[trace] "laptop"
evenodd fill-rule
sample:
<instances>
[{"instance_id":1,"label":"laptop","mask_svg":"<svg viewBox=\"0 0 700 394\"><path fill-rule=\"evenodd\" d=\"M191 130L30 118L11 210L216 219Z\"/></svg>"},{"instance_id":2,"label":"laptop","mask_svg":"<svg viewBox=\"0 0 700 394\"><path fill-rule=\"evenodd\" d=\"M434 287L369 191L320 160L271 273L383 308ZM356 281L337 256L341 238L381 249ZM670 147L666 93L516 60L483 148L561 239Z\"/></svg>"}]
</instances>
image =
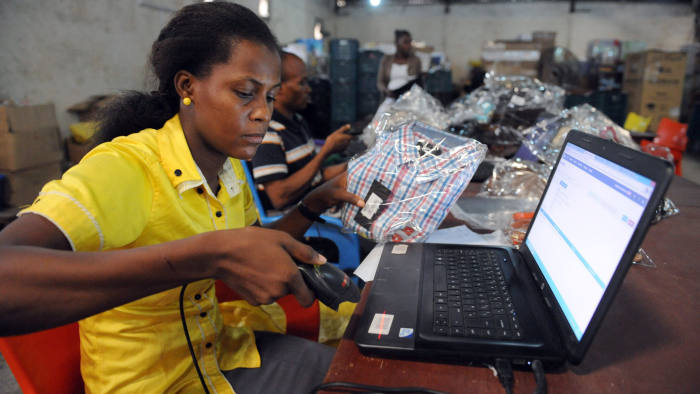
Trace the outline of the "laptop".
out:
<instances>
[{"instance_id":1,"label":"laptop","mask_svg":"<svg viewBox=\"0 0 700 394\"><path fill-rule=\"evenodd\" d=\"M506 247L409 243L385 244L366 304L355 331L355 341L363 354L461 363L490 362L497 358L507 358L515 365L526 365L537 358L550 368L568 361L574 365L580 363L615 296L649 227L656 207L660 204L673 176L671 163L600 138L573 130L568 134L520 249Z\"/></svg>"}]
</instances>

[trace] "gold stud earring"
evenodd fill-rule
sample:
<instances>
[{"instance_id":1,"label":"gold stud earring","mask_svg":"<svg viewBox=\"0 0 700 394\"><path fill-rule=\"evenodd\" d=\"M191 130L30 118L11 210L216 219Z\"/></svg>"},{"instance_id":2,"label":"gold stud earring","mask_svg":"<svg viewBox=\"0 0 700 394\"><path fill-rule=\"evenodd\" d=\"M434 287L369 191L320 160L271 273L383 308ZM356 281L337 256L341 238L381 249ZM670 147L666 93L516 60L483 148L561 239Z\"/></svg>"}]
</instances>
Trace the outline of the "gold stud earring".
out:
<instances>
[{"instance_id":1,"label":"gold stud earring","mask_svg":"<svg viewBox=\"0 0 700 394\"><path fill-rule=\"evenodd\" d=\"M189 106L192 102L192 100L188 97L184 97L182 101L185 106Z\"/></svg>"}]
</instances>

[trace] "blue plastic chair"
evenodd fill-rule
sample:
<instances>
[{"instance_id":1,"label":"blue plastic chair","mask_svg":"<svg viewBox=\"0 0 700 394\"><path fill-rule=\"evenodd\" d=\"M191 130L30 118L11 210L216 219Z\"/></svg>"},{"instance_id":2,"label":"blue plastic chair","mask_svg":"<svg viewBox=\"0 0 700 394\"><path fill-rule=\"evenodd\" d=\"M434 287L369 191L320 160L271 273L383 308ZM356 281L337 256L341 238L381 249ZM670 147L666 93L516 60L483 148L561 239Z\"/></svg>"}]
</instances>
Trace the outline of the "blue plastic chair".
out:
<instances>
[{"instance_id":1,"label":"blue plastic chair","mask_svg":"<svg viewBox=\"0 0 700 394\"><path fill-rule=\"evenodd\" d=\"M360 264L359 243L358 236L354 233L342 232L343 225L340 219L322 214L322 217L327 223L314 222L304 235L306 237L315 237L328 239L335 243L338 249L339 261L335 262L342 271L353 270ZM264 208L260 198L252 175L246 162L241 161L243 167L246 175L246 179L254 199L255 204L260 216L261 222L264 226L281 218L281 214L268 215Z\"/></svg>"}]
</instances>

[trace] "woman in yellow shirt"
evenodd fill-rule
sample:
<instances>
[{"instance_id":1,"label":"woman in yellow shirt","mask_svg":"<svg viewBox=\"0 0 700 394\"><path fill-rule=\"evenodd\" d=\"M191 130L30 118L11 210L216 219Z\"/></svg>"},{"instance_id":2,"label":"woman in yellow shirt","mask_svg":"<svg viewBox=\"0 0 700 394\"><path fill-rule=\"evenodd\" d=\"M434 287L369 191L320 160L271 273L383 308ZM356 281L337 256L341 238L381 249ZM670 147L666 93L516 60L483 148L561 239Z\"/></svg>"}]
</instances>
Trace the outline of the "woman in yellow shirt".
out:
<instances>
[{"instance_id":1,"label":"woman in yellow shirt","mask_svg":"<svg viewBox=\"0 0 700 394\"><path fill-rule=\"evenodd\" d=\"M325 258L297 240L312 222L295 209L274 224L274 229L251 227L258 217L239 160L250 160L264 137L280 82L280 61L278 43L264 22L244 7L225 2L192 4L179 11L160 33L152 48L150 59L159 89L149 94L132 92L121 97L105 113L101 129L108 138L123 135L97 147L59 180L48 183L32 205L0 233L0 286L2 290L0 336L26 333L80 320L81 369L87 392L201 392L204 384L210 392L300 392L320 382L333 350L316 343L281 335L253 333L253 329L282 332L273 320L255 319L255 314L276 313L273 301L291 292L303 306L312 304L314 296L304 283L292 258L311 264L324 264ZM342 202L364 205L360 198L345 191L343 174L303 198L307 209L317 213ZM260 308L222 310L217 303L213 285L219 278L251 304ZM195 359L191 358L180 318L181 301Z\"/></svg>"}]
</instances>

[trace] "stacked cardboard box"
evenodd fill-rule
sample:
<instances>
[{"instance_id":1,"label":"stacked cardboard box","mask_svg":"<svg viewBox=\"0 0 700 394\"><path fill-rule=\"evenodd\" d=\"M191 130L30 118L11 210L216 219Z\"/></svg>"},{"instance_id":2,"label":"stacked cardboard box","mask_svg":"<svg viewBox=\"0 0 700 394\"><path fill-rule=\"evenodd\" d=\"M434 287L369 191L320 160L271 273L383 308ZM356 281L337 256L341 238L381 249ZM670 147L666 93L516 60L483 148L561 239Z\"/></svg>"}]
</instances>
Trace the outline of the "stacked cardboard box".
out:
<instances>
[{"instance_id":1,"label":"stacked cardboard box","mask_svg":"<svg viewBox=\"0 0 700 394\"><path fill-rule=\"evenodd\" d=\"M519 75L537 78L541 53L541 43L536 41L519 41L497 40L486 42L482 47L482 62L486 70L491 71L501 75Z\"/></svg>"},{"instance_id":2,"label":"stacked cardboard box","mask_svg":"<svg viewBox=\"0 0 700 394\"><path fill-rule=\"evenodd\" d=\"M0 199L3 203L13 206L19 206L31 203L45 183L49 180L59 178L61 174L61 164L64 155L60 143L60 134L53 104L27 106L0 106L0 173L5 174L9 182L9 192Z\"/></svg>"},{"instance_id":3,"label":"stacked cardboard box","mask_svg":"<svg viewBox=\"0 0 700 394\"><path fill-rule=\"evenodd\" d=\"M93 95L87 99L77 103L68 108L67 111L78 117L79 123L71 124L70 129L71 135L65 139L65 145L68 161L70 165L77 164L82 158L86 154L102 141L96 135L96 124L94 124L97 113L111 102L118 95ZM75 129L81 130L83 134L76 134Z\"/></svg>"},{"instance_id":4,"label":"stacked cardboard box","mask_svg":"<svg viewBox=\"0 0 700 394\"><path fill-rule=\"evenodd\" d=\"M623 83L623 90L628 96L628 112L634 112L642 116L652 118L649 130L655 131L661 118L666 117L676 120L679 118L682 99L686 62L686 54L681 52L666 52L658 50L649 50L628 55L625 61L625 69Z\"/></svg>"},{"instance_id":5,"label":"stacked cardboard box","mask_svg":"<svg viewBox=\"0 0 700 394\"><path fill-rule=\"evenodd\" d=\"M538 77L542 51L549 49L555 45L556 32L548 31L535 31L526 38L517 40L498 40L485 42L482 48L482 62L486 70L491 71L503 75L519 75L531 77Z\"/></svg>"}]
</instances>

